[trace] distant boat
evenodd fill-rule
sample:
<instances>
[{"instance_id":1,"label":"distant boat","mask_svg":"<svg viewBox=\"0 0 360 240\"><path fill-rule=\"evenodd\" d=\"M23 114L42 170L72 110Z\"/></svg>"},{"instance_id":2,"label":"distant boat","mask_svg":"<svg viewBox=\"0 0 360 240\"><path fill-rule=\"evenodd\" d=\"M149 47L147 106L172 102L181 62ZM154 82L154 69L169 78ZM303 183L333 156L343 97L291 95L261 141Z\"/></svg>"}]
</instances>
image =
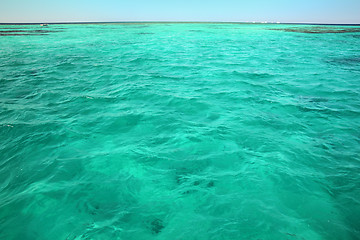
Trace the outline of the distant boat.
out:
<instances>
[{"instance_id":1,"label":"distant boat","mask_svg":"<svg viewBox=\"0 0 360 240\"><path fill-rule=\"evenodd\" d=\"M48 26L48 24L40 24L40 26Z\"/></svg>"}]
</instances>

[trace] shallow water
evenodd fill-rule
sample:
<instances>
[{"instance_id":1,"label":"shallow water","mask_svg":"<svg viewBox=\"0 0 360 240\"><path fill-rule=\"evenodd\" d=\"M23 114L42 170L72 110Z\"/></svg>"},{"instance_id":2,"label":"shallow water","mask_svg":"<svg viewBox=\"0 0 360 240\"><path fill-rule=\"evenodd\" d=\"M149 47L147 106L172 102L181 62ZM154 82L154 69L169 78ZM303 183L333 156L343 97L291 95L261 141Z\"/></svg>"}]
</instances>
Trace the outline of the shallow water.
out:
<instances>
[{"instance_id":1,"label":"shallow water","mask_svg":"<svg viewBox=\"0 0 360 240\"><path fill-rule=\"evenodd\" d=\"M51 25L47 28L38 26L0 26L0 239L189 239L308 239L359 239L360 233L360 34L355 27L328 26L324 27L281 25L199 24L103 24L97 25Z\"/></svg>"}]
</instances>

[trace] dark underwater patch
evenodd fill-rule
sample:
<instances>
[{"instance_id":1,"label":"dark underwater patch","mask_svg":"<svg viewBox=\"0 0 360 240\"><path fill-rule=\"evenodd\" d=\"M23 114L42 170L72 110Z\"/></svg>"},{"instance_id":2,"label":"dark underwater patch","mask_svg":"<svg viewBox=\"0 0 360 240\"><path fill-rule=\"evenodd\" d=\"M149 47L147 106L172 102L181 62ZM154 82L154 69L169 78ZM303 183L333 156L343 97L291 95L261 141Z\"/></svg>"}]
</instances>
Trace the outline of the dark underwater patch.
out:
<instances>
[{"instance_id":1,"label":"dark underwater patch","mask_svg":"<svg viewBox=\"0 0 360 240\"><path fill-rule=\"evenodd\" d=\"M9 30L0 30L0 36L35 36L44 35L48 35L49 33L60 32L59 30L33 30L15 29L16 28Z\"/></svg>"},{"instance_id":2,"label":"dark underwater patch","mask_svg":"<svg viewBox=\"0 0 360 240\"><path fill-rule=\"evenodd\" d=\"M337 65L356 66L360 65L360 55L355 55L357 56L352 56L339 58L335 58L325 61L331 64Z\"/></svg>"},{"instance_id":3,"label":"dark underwater patch","mask_svg":"<svg viewBox=\"0 0 360 240\"><path fill-rule=\"evenodd\" d=\"M334 33L355 33L360 32L360 28L342 28L336 29L325 27L312 27L310 28L308 27L304 28L287 28L275 29L271 29L269 30L288 32L304 33L315 34Z\"/></svg>"},{"instance_id":4,"label":"dark underwater patch","mask_svg":"<svg viewBox=\"0 0 360 240\"><path fill-rule=\"evenodd\" d=\"M156 219L152 221L151 224L151 229L152 233L157 234L159 234L162 230L164 227L163 221L159 219Z\"/></svg>"},{"instance_id":5,"label":"dark underwater patch","mask_svg":"<svg viewBox=\"0 0 360 240\"><path fill-rule=\"evenodd\" d=\"M351 65L356 64L360 64L360 56L356 56L354 57L350 57L339 59L336 61L340 63L349 65L349 64Z\"/></svg>"},{"instance_id":6,"label":"dark underwater patch","mask_svg":"<svg viewBox=\"0 0 360 240\"><path fill-rule=\"evenodd\" d=\"M18 33L14 34L4 34L0 33L0 36L36 36L45 35L49 35L47 34L16 34Z\"/></svg>"},{"instance_id":7,"label":"dark underwater patch","mask_svg":"<svg viewBox=\"0 0 360 240\"><path fill-rule=\"evenodd\" d=\"M155 33L143 32L141 32L136 34L140 35L152 35Z\"/></svg>"},{"instance_id":8,"label":"dark underwater patch","mask_svg":"<svg viewBox=\"0 0 360 240\"><path fill-rule=\"evenodd\" d=\"M0 29L0 33L45 33L56 32L58 31L50 30L21 30L18 29L14 30L9 30L1 31Z\"/></svg>"}]
</instances>

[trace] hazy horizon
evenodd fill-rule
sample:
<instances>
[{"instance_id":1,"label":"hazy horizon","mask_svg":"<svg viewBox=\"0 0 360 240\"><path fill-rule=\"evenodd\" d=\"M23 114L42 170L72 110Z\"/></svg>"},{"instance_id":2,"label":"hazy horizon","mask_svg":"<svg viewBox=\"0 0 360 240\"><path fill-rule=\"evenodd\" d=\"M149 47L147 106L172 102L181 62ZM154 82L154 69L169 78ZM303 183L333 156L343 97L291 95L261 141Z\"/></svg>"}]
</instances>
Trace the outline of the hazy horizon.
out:
<instances>
[{"instance_id":1,"label":"hazy horizon","mask_svg":"<svg viewBox=\"0 0 360 240\"><path fill-rule=\"evenodd\" d=\"M231 21L165 21L167 20L161 21L148 21L143 21L60 21L52 22L46 21L40 22L0 22L0 25L22 25L45 24L138 24L136 23L155 24L167 23L176 24L199 24L203 23L212 24L283 24L298 25L296 24L303 25L344 25L359 26L360 23L330 23L308 22L272 22L264 21L266 22L254 21L245 21L241 22Z\"/></svg>"},{"instance_id":2,"label":"hazy horizon","mask_svg":"<svg viewBox=\"0 0 360 240\"><path fill-rule=\"evenodd\" d=\"M360 1L352 0L319 0L315 2L308 0L300 2L288 2L284 0L264 1L266 0L255 0L251 2L241 2L233 0L227 0L220 2L212 0L208 1L198 0L191 1L189 0L168 2L163 0L157 0L150 2L144 0L124 1L106 0L102 1L96 0L79 0L75 2L69 0L65 0L61 2L55 1L36 0L32 1L20 0L3 0L0 6L0 23L9 23L70 22L254 22L266 22L299 23L342 24L360 24Z\"/></svg>"}]
</instances>

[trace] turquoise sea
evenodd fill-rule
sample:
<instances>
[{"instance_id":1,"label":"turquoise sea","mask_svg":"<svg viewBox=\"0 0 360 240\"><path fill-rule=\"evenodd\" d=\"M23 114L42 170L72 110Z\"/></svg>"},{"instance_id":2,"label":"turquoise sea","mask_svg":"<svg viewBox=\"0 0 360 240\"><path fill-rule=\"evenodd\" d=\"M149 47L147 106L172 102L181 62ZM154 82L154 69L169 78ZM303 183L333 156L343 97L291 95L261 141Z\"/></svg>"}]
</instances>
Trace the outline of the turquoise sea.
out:
<instances>
[{"instance_id":1,"label":"turquoise sea","mask_svg":"<svg viewBox=\"0 0 360 240\"><path fill-rule=\"evenodd\" d=\"M37 25L0 25L0 240L78 240L82 239L163 240L283 240L360 239L360 26L283 25L279 24L135 23L131 24L98 24L50 25L44 28Z\"/></svg>"}]
</instances>

